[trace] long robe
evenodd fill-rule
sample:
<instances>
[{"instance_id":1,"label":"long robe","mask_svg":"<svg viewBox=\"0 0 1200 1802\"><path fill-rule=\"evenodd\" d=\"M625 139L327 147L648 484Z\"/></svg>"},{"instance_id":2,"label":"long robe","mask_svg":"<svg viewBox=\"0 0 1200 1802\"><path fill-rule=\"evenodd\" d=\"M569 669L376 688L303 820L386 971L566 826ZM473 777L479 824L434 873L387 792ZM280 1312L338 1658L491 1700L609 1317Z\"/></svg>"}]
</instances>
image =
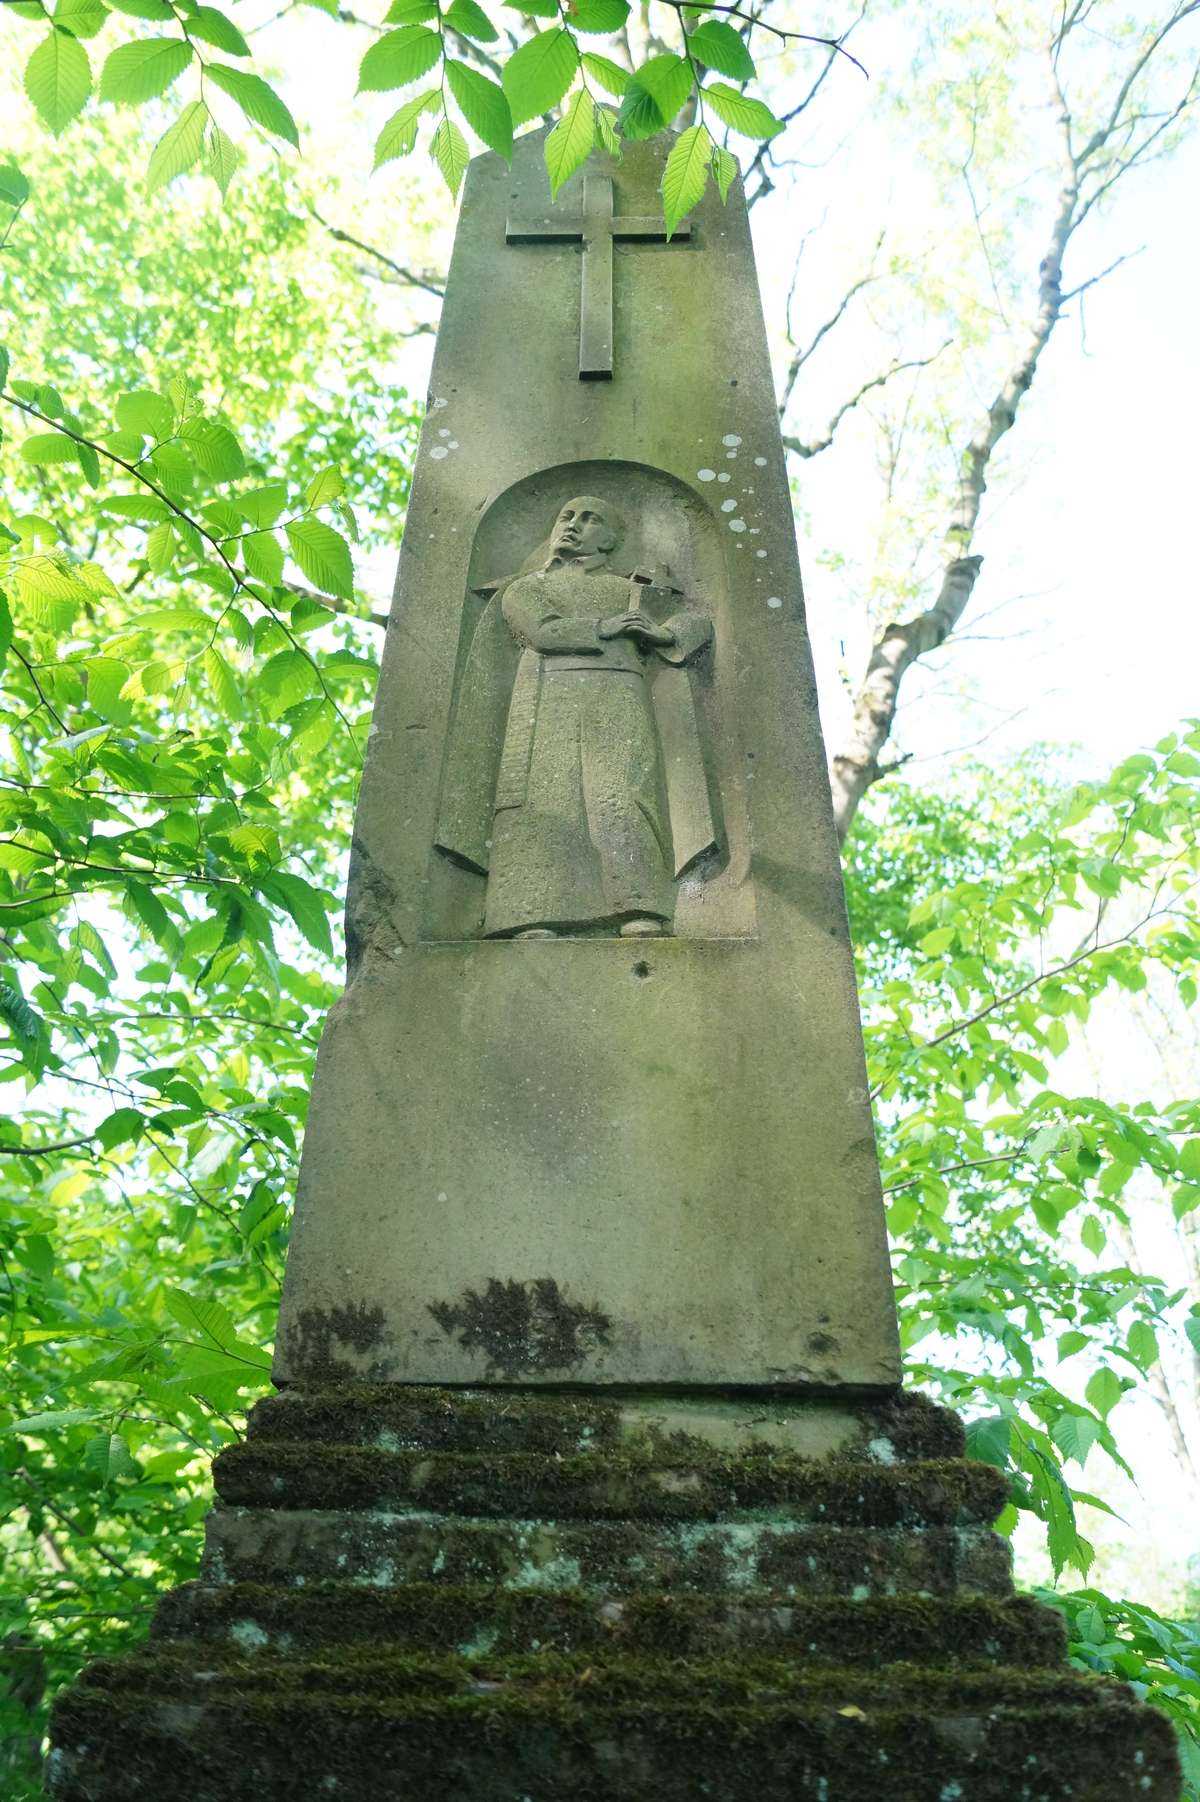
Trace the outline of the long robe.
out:
<instances>
[{"instance_id":1,"label":"long robe","mask_svg":"<svg viewBox=\"0 0 1200 1802\"><path fill-rule=\"evenodd\" d=\"M674 878L713 843L713 827L689 677L682 666L711 638L711 621L690 607L664 622L676 636L673 645L642 650L631 637L600 638L599 623L629 608L631 587L597 560L558 563L506 583L481 616L464 666L443 789L437 842L444 851L488 875L484 929L491 937L541 927L562 931L603 929L638 914L669 922L674 912Z\"/></svg>"}]
</instances>

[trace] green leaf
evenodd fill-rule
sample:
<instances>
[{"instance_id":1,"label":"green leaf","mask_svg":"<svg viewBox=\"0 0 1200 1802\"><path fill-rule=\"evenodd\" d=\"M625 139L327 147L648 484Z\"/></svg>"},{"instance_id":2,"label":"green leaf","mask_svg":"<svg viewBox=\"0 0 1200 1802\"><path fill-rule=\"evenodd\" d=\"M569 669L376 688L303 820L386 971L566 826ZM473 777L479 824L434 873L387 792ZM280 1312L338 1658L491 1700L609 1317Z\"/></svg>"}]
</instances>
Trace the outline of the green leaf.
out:
<instances>
[{"instance_id":1,"label":"green leaf","mask_svg":"<svg viewBox=\"0 0 1200 1802\"><path fill-rule=\"evenodd\" d=\"M300 649L288 648L269 658L259 674L258 685L266 699L268 716L274 720L311 694L317 682L317 675L311 660Z\"/></svg>"},{"instance_id":2,"label":"green leaf","mask_svg":"<svg viewBox=\"0 0 1200 1802\"><path fill-rule=\"evenodd\" d=\"M722 83L712 83L702 88L703 96L724 123L741 135L760 140L770 140L784 130L784 126L763 102L745 95Z\"/></svg>"},{"instance_id":3,"label":"green leaf","mask_svg":"<svg viewBox=\"0 0 1200 1802\"><path fill-rule=\"evenodd\" d=\"M615 129L615 116L605 107L598 105L595 109L596 145L603 151L613 157L620 157L622 146Z\"/></svg>"},{"instance_id":4,"label":"green leaf","mask_svg":"<svg viewBox=\"0 0 1200 1802\"><path fill-rule=\"evenodd\" d=\"M303 573L323 592L345 599L353 598L353 568L349 545L339 533L325 522L309 517L287 524L285 529L292 555Z\"/></svg>"},{"instance_id":5,"label":"green leaf","mask_svg":"<svg viewBox=\"0 0 1200 1802\"><path fill-rule=\"evenodd\" d=\"M173 952L178 940L178 935L164 906L152 889L142 883L128 878L125 883L125 892L132 915L144 925L154 939L166 950Z\"/></svg>"},{"instance_id":6,"label":"green leaf","mask_svg":"<svg viewBox=\"0 0 1200 1802\"><path fill-rule=\"evenodd\" d=\"M171 8L164 0L105 0L110 7L126 15L157 22L171 21L175 18Z\"/></svg>"},{"instance_id":7,"label":"green leaf","mask_svg":"<svg viewBox=\"0 0 1200 1802\"><path fill-rule=\"evenodd\" d=\"M385 23L398 25L427 23L437 18L439 9L435 0L393 0L385 16Z\"/></svg>"},{"instance_id":8,"label":"green leaf","mask_svg":"<svg viewBox=\"0 0 1200 1802\"><path fill-rule=\"evenodd\" d=\"M58 432L32 434L21 441L20 449L22 456L29 462L36 465L46 465L72 463L76 462L76 447L73 440Z\"/></svg>"},{"instance_id":9,"label":"green leaf","mask_svg":"<svg viewBox=\"0 0 1200 1802\"><path fill-rule=\"evenodd\" d=\"M460 129L448 117L444 117L436 128L430 147L430 153L438 167L450 191L452 198L456 196L470 158L469 147Z\"/></svg>"},{"instance_id":10,"label":"green leaf","mask_svg":"<svg viewBox=\"0 0 1200 1802\"><path fill-rule=\"evenodd\" d=\"M407 25L388 32L367 49L360 66L358 92L375 91L388 91L406 86L428 71L439 59L441 52L441 40L438 33L422 26Z\"/></svg>"},{"instance_id":11,"label":"green leaf","mask_svg":"<svg viewBox=\"0 0 1200 1802\"><path fill-rule=\"evenodd\" d=\"M157 440L171 436L174 426L174 410L166 397L153 391L141 390L119 395L115 409L115 417L122 430Z\"/></svg>"},{"instance_id":12,"label":"green leaf","mask_svg":"<svg viewBox=\"0 0 1200 1802\"><path fill-rule=\"evenodd\" d=\"M616 98L620 98L624 95L630 78L629 72L613 61L592 51L585 51L580 55L584 71L600 84L605 90Z\"/></svg>"},{"instance_id":13,"label":"green leaf","mask_svg":"<svg viewBox=\"0 0 1200 1802\"><path fill-rule=\"evenodd\" d=\"M273 526L287 503L287 486L282 483L272 483L239 495L236 499L235 505L247 522L256 527L263 528Z\"/></svg>"},{"instance_id":14,"label":"green leaf","mask_svg":"<svg viewBox=\"0 0 1200 1802\"><path fill-rule=\"evenodd\" d=\"M147 175L147 190L154 193L191 167L200 157L208 114L204 102L194 101L189 103L159 140L151 155Z\"/></svg>"},{"instance_id":15,"label":"green leaf","mask_svg":"<svg viewBox=\"0 0 1200 1802\"><path fill-rule=\"evenodd\" d=\"M1097 1216L1089 1215L1083 1222L1080 1235L1083 1246L1095 1256L1100 1256L1105 1248L1107 1237L1104 1226Z\"/></svg>"},{"instance_id":16,"label":"green leaf","mask_svg":"<svg viewBox=\"0 0 1200 1802\"><path fill-rule=\"evenodd\" d=\"M200 467L211 479L223 481L234 480L244 474L244 457L237 439L231 429L220 421L197 416L183 422L182 435Z\"/></svg>"},{"instance_id":17,"label":"green leaf","mask_svg":"<svg viewBox=\"0 0 1200 1802\"><path fill-rule=\"evenodd\" d=\"M134 1476L138 1474L138 1468L131 1456L125 1441L120 1434L103 1433L89 1440L84 1447L83 1458L84 1467L103 1482L107 1483L118 1476Z\"/></svg>"},{"instance_id":18,"label":"green leaf","mask_svg":"<svg viewBox=\"0 0 1200 1802\"><path fill-rule=\"evenodd\" d=\"M1086 1385L1085 1394L1087 1400L1105 1419L1124 1394L1124 1386L1118 1376L1109 1367L1102 1367L1093 1374Z\"/></svg>"},{"instance_id":19,"label":"green leaf","mask_svg":"<svg viewBox=\"0 0 1200 1802\"><path fill-rule=\"evenodd\" d=\"M410 154L415 144L419 119L423 113L440 110L442 102L441 90L436 88L426 91L406 103L387 121L376 142L374 168L378 168L388 161Z\"/></svg>"},{"instance_id":20,"label":"green leaf","mask_svg":"<svg viewBox=\"0 0 1200 1802\"><path fill-rule=\"evenodd\" d=\"M585 33L611 33L621 30L627 23L630 11L629 0L568 0L567 13L570 24L575 30Z\"/></svg>"},{"instance_id":21,"label":"green leaf","mask_svg":"<svg viewBox=\"0 0 1200 1802\"><path fill-rule=\"evenodd\" d=\"M28 180L16 165L11 163L0 164L0 203L13 207L22 206L29 196L30 188ZM7 367L0 369L0 387L7 378Z\"/></svg>"},{"instance_id":22,"label":"green leaf","mask_svg":"<svg viewBox=\"0 0 1200 1802\"><path fill-rule=\"evenodd\" d=\"M171 521L163 521L153 526L147 536L146 555L151 572L156 575L162 575L169 568L174 556L175 546L175 532Z\"/></svg>"},{"instance_id":23,"label":"green leaf","mask_svg":"<svg viewBox=\"0 0 1200 1802\"><path fill-rule=\"evenodd\" d=\"M99 97L102 101L142 103L164 93L187 68L193 57L191 46L184 40L176 38L138 38L113 50L106 59L101 76Z\"/></svg>"},{"instance_id":24,"label":"green leaf","mask_svg":"<svg viewBox=\"0 0 1200 1802\"><path fill-rule=\"evenodd\" d=\"M725 203L732 183L739 173L739 166L736 158L724 146L714 145L712 166L714 179L721 201Z\"/></svg>"},{"instance_id":25,"label":"green leaf","mask_svg":"<svg viewBox=\"0 0 1200 1802\"><path fill-rule=\"evenodd\" d=\"M209 5L201 5L186 17L186 26L190 36L199 38L220 51L238 56L247 57L252 53L241 31L224 13Z\"/></svg>"},{"instance_id":26,"label":"green leaf","mask_svg":"<svg viewBox=\"0 0 1200 1802\"><path fill-rule=\"evenodd\" d=\"M1055 1422L1050 1435L1065 1457L1084 1467L1088 1455L1103 1431L1102 1423L1090 1415L1065 1413Z\"/></svg>"},{"instance_id":27,"label":"green leaf","mask_svg":"<svg viewBox=\"0 0 1200 1802\"><path fill-rule=\"evenodd\" d=\"M1011 1423L1005 1416L995 1415L968 1422L966 1428L967 1456L971 1459L987 1463L999 1468L1007 1468L1010 1462Z\"/></svg>"},{"instance_id":28,"label":"green leaf","mask_svg":"<svg viewBox=\"0 0 1200 1802\"><path fill-rule=\"evenodd\" d=\"M694 208L705 192L709 174L713 144L706 127L695 125L681 133L668 156L661 183L668 240L682 219Z\"/></svg>"},{"instance_id":29,"label":"green leaf","mask_svg":"<svg viewBox=\"0 0 1200 1802\"><path fill-rule=\"evenodd\" d=\"M502 82L511 107L514 125L519 125L553 109L563 98L575 76L579 60L574 40L564 27L539 33L515 51L502 70Z\"/></svg>"},{"instance_id":30,"label":"green leaf","mask_svg":"<svg viewBox=\"0 0 1200 1802\"><path fill-rule=\"evenodd\" d=\"M706 20L688 35L688 44L692 56L706 66L739 82L753 79L756 73L755 65L743 39L729 23L718 20Z\"/></svg>"},{"instance_id":31,"label":"green leaf","mask_svg":"<svg viewBox=\"0 0 1200 1802\"><path fill-rule=\"evenodd\" d=\"M168 1314L190 1337L218 1350L227 1351L238 1346L238 1334L231 1315L225 1307L210 1298L192 1296L181 1289L170 1287L165 1291L165 1304Z\"/></svg>"},{"instance_id":32,"label":"green leaf","mask_svg":"<svg viewBox=\"0 0 1200 1802\"><path fill-rule=\"evenodd\" d=\"M59 135L83 108L91 90L92 80L90 62L84 47L69 32L52 29L31 56L26 66L24 77L25 91L43 122L54 135Z\"/></svg>"},{"instance_id":33,"label":"green leaf","mask_svg":"<svg viewBox=\"0 0 1200 1802\"><path fill-rule=\"evenodd\" d=\"M513 121L507 97L499 85L461 61L447 59L445 69L451 91L468 124L485 145L507 160L511 160L513 137Z\"/></svg>"},{"instance_id":34,"label":"green leaf","mask_svg":"<svg viewBox=\"0 0 1200 1802\"><path fill-rule=\"evenodd\" d=\"M299 134L290 110L269 85L259 77L219 63L211 62L206 65L206 77L235 101L247 119L299 149Z\"/></svg>"},{"instance_id":35,"label":"green leaf","mask_svg":"<svg viewBox=\"0 0 1200 1802\"><path fill-rule=\"evenodd\" d=\"M483 42L492 42L498 40L499 32L475 0L454 0L443 15L443 23L461 35Z\"/></svg>"},{"instance_id":36,"label":"green leaf","mask_svg":"<svg viewBox=\"0 0 1200 1802\"><path fill-rule=\"evenodd\" d=\"M1127 1339L1127 1345L1130 1355L1143 1369L1147 1369L1158 1361L1159 1351L1157 1339L1154 1329L1147 1321L1138 1319L1134 1322L1129 1331Z\"/></svg>"},{"instance_id":37,"label":"green leaf","mask_svg":"<svg viewBox=\"0 0 1200 1802\"><path fill-rule=\"evenodd\" d=\"M121 699L121 692L129 676L129 665L120 659L108 657L89 658L84 665L87 678L87 697L89 706L104 720L116 724L126 724L131 716L131 703Z\"/></svg>"},{"instance_id":38,"label":"green leaf","mask_svg":"<svg viewBox=\"0 0 1200 1802\"><path fill-rule=\"evenodd\" d=\"M512 6L514 10L528 16L544 17L557 19L559 15L558 0L504 0L504 4Z\"/></svg>"},{"instance_id":39,"label":"green leaf","mask_svg":"<svg viewBox=\"0 0 1200 1802\"><path fill-rule=\"evenodd\" d=\"M652 58L635 72L626 89L619 115L618 124L623 136L634 140L647 138L669 125L693 91L693 75L689 64L680 56L669 54Z\"/></svg>"},{"instance_id":40,"label":"green leaf","mask_svg":"<svg viewBox=\"0 0 1200 1802\"><path fill-rule=\"evenodd\" d=\"M145 1130L146 1118L140 1110L128 1106L117 1109L103 1120L96 1131L96 1137L105 1151L112 1151L119 1143L137 1143Z\"/></svg>"},{"instance_id":41,"label":"green leaf","mask_svg":"<svg viewBox=\"0 0 1200 1802\"><path fill-rule=\"evenodd\" d=\"M1184 1323L1184 1331L1194 1352L1200 1355L1200 1313L1187 1317Z\"/></svg>"},{"instance_id":42,"label":"green leaf","mask_svg":"<svg viewBox=\"0 0 1200 1802\"><path fill-rule=\"evenodd\" d=\"M251 575L271 586L277 585L282 577L284 562L284 550L275 534L267 529L249 534L240 541L246 568Z\"/></svg>"},{"instance_id":43,"label":"green leaf","mask_svg":"<svg viewBox=\"0 0 1200 1802\"><path fill-rule=\"evenodd\" d=\"M204 672L219 710L226 718L240 719L244 713L242 697L235 678L227 662L213 646L208 646L205 651L202 659Z\"/></svg>"},{"instance_id":44,"label":"green leaf","mask_svg":"<svg viewBox=\"0 0 1200 1802\"><path fill-rule=\"evenodd\" d=\"M0 1017L7 1025L17 1039L27 1045L33 1044L41 1038L44 1026L42 1018L18 990L4 982L0 982Z\"/></svg>"},{"instance_id":45,"label":"green leaf","mask_svg":"<svg viewBox=\"0 0 1200 1802\"><path fill-rule=\"evenodd\" d=\"M54 10L53 23L78 38L91 38L101 30L108 15L107 7L98 0L57 0Z\"/></svg>"},{"instance_id":46,"label":"green leaf","mask_svg":"<svg viewBox=\"0 0 1200 1802\"><path fill-rule=\"evenodd\" d=\"M206 160L208 172L215 181L223 196L227 193L232 178L242 160L242 154L228 134L213 121L210 126Z\"/></svg>"},{"instance_id":47,"label":"green leaf","mask_svg":"<svg viewBox=\"0 0 1200 1802\"><path fill-rule=\"evenodd\" d=\"M91 1422L96 1418L99 1411L95 1409L69 1409L36 1414L10 1423L1 1430L6 1434L41 1434Z\"/></svg>"},{"instance_id":48,"label":"green leaf","mask_svg":"<svg viewBox=\"0 0 1200 1802\"><path fill-rule=\"evenodd\" d=\"M316 474L308 484L305 493L305 507L309 510L313 510L338 498L344 493L344 480L339 470L334 467L329 467Z\"/></svg>"},{"instance_id":49,"label":"green leaf","mask_svg":"<svg viewBox=\"0 0 1200 1802\"><path fill-rule=\"evenodd\" d=\"M328 916L320 893L302 878L290 872L274 870L261 886L263 894L285 909L308 942L328 957L333 955L333 949Z\"/></svg>"},{"instance_id":50,"label":"green leaf","mask_svg":"<svg viewBox=\"0 0 1200 1802\"><path fill-rule=\"evenodd\" d=\"M552 198L556 198L562 186L586 160L593 147L595 136L594 104L591 94L583 87L574 92L562 117L547 136L544 151Z\"/></svg>"}]
</instances>

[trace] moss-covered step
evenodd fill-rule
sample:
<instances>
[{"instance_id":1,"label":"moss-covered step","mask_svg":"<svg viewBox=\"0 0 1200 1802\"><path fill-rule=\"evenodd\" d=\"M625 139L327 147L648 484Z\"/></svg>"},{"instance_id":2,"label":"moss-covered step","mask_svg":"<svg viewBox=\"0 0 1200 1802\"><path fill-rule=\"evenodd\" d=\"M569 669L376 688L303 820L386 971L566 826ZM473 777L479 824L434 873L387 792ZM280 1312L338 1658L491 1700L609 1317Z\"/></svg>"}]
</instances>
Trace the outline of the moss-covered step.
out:
<instances>
[{"instance_id":1,"label":"moss-covered step","mask_svg":"<svg viewBox=\"0 0 1200 1802\"><path fill-rule=\"evenodd\" d=\"M223 1501L236 1505L299 1509L412 1509L485 1517L701 1520L760 1510L778 1519L884 1527L907 1525L948 1526L993 1522L1007 1499L1007 1478L992 1466L958 1460L925 1460L892 1465L833 1461L820 1463L785 1453L662 1458L609 1451L565 1457L555 1454L447 1454L254 1440L223 1449L213 1465L215 1488Z\"/></svg>"},{"instance_id":2,"label":"moss-covered step","mask_svg":"<svg viewBox=\"0 0 1200 1802\"><path fill-rule=\"evenodd\" d=\"M1027 1670L1008 1667L936 1669L901 1662L875 1668L818 1666L764 1657L664 1659L545 1653L492 1657L390 1652L368 1647L335 1647L305 1660L221 1653L200 1642L157 1641L118 1658L96 1660L81 1676L83 1687L191 1700L202 1687L205 1698L257 1694L392 1697L506 1695L599 1705L694 1699L703 1694L710 1703L722 1706L789 1701L809 1709L826 1706L878 1713L917 1706L940 1713L971 1713L996 1707L1089 1706L1112 1697L1112 1680L1068 1668ZM1129 1687L1120 1685L1127 1703L1135 1699Z\"/></svg>"},{"instance_id":3,"label":"moss-covered step","mask_svg":"<svg viewBox=\"0 0 1200 1802\"><path fill-rule=\"evenodd\" d=\"M901 1394L881 1402L855 1404L751 1398L574 1395L494 1390L459 1390L376 1383L285 1390L257 1402L247 1421L248 1438L466 1453L541 1452L571 1455L607 1446L644 1445L658 1450L712 1447L733 1452L763 1444L809 1456L850 1455L887 1463L916 1459L952 1459L964 1456L965 1434L959 1418L920 1395Z\"/></svg>"},{"instance_id":4,"label":"moss-covered step","mask_svg":"<svg viewBox=\"0 0 1200 1802\"><path fill-rule=\"evenodd\" d=\"M701 1691L683 1699L655 1695L652 1676L641 1701L618 1704L491 1692L467 1696L291 1695L251 1688L206 1699L200 1684L188 1700L81 1687L66 1693L55 1708L52 1789L61 1802L157 1802L186 1793L189 1802L315 1802L327 1796L346 1802L564 1802L910 1802L1176 1802L1180 1777L1173 1731L1164 1716L1131 1704L1120 1686L1095 1691L1086 1703L979 1704L973 1711L901 1703L876 1709L851 1703L815 1708L759 1700L727 1704Z\"/></svg>"},{"instance_id":5,"label":"moss-covered step","mask_svg":"<svg viewBox=\"0 0 1200 1802\"><path fill-rule=\"evenodd\" d=\"M432 1581L587 1591L596 1595L665 1590L717 1594L766 1589L781 1595L1008 1594L1011 1588L1009 1543L984 1527L866 1529L770 1521L712 1522L493 1520L431 1514L398 1515L361 1510L315 1511L217 1506L208 1517L202 1577L207 1582L307 1583L321 1579L385 1586Z\"/></svg>"},{"instance_id":6,"label":"moss-covered step","mask_svg":"<svg viewBox=\"0 0 1200 1802\"><path fill-rule=\"evenodd\" d=\"M790 1603L773 1596L724 1598L683 1595L650 1595L604 1600L575 1592L496 1590L486 1585L412 1585L396 1589L317 1583L297 1587L190 1583L162 1598L151 1627L152 1638L198 1640L249 1654L263 1652L310 1658L325 1646L356 1645L397 1652L418 1651L490 1656L555 1651L674 1657L766 1655L810 1664L866 1666L902 1661L944 1667L996 1664L1046 1668L1066 1659L1065 1634L1061 1615L1026 1598L941 1600L932 1598L810 1599Z\"/></svg>"}]
</instances>

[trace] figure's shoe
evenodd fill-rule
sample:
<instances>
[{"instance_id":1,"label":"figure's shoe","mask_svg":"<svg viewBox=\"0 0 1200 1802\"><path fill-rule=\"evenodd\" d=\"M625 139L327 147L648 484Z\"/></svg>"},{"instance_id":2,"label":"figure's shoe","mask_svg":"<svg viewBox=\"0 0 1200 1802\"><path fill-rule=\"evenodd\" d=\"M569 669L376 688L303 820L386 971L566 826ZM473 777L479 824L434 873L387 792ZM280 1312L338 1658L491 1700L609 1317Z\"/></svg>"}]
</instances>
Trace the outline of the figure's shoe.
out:
<instances>
[{"instance_id":1,"label":"figure's shoe","mask_svg":"<svg viewBox=\"0 0 1200 1802\"><path fill-rule=\"evenodd\" d=\"M551 929L534 928L520 931L512 935L516 940L549 940L554 939L559 935Z\"/></svg>"},{"instance_id":2,"label":"figure's shoe","mask_svg":"<svg viewBox=\"0 0 1200 1802\"><path fill-rule=\"evenodd\" d=\"M620 936L627 937L660 936L666 933L666 922L655 916L644 915L632 917L621 923Z\"/></svg>"}]
</instances>

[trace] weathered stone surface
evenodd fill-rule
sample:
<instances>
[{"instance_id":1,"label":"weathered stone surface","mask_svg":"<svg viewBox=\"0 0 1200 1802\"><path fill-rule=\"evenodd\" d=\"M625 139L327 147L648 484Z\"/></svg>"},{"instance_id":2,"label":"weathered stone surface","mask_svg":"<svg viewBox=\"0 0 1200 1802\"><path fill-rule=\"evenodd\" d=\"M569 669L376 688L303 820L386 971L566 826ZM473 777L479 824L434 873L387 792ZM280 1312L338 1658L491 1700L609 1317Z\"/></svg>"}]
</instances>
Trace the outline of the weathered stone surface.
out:
<instances>
[{"instance_id":1,"label":"weathered stone surface","mask_svg":"<svg viewBox=\"0 0 1200 1802\"><path fill-rule=\"evenodd\" d=\"M224 1502L264 1507L417 1510L499 1517L532 1514L555 1518L695 1520L766 1511L774 1519L879 1526L955 1526L994 1520L1008 1496L1007 1477L990 1465L953 1460L886 1465L812 1461L784 1453L653 1458L617 1453L575 1455L512 1453L498 1456L395 1451L358 1447L309 1447L258 1440L227 1447L213 1463L215 1487Z\"/></svg>"},{"instance_id":2,"label":"weathered stone surface","mask_svg":"<svg viewBox=\"0 0 1200 1802\"><path fill-rule=\"evenodd\" d=\"M202 1578L207 1582L302 1584L325 1580L385 1587L436 1581L620 1595L648 1590L718 1594L763 1590L785 1597L826 1594L1007 1595L1012 1590L1009 1543L983 1527L902 1530L807 1527L769 1520L681 1524L638 1521L449 1518L442 1514L416 1515L219 1507L208 1518Z\"/></svg>"},{"instance_id":3,"label":"weathered stone surface","mask_svg":"<svg viewBox=\"0 0 1200 1802\"><path fill-rule=\"evenodd\" d=\"M613 255L615 379L579 381L580 255L570 242L503 244L506 218L549 208L539 134L519 142L511 174L492 156L474 163L465 192L357 819L347 918L352 980L322 1039L276 1356L278 1377L849 1392L892 1388L900 1374L880 1196L844 906L774 397L742 198L702 203L687 243L621 242ZM661 144L632 144L611 176L621 217L661 217ZM601 522L596 543L550 541L563 506ZM583 175L565 188L556 213L578 214ZM570 934L540 941L484 935L532 928ZM624 537L611 547L603 529L619 513ZM639 922L669 936L616 937Z\"/></svg>"},{"instance_id":4,"label":"weathered stone surface","mask_svg":"<svg viewBox=\"0 0 1200 1802\"><path fill-rule=\"evenodd\" d=\"M182 1757L189 1767L189 1802L265 1802L329 1794L353 1802L588 1802L696 1802L696 1797L756 1797L768 1802L901 1802L952 1797L958 1802L1010 1802L1027 1794L1041 1802L1121 1802L1132 1796L1174 1802L1179 1779L1173 1731L1165 1718L1132 1705L1120 1685L1069 1701L987 1704L970 1714L943 1700L941 1714L918 1697L849 1709L756 1698L731 1705L693 1697L630 1701L625 1705L497 1694L393 1700L359 1695L283 1696L246 1690L208 1701L75 1692L61 1717L74 1738L121 1736L135 1749L120 1765L112 1758L106 1778L73 1783L71 1753L58 1754L57 1793L64 1802L123 1802L170 1793Z\"/></svg>"},{"instance_id":5,"label":"weathered stone surface","mask_svg":"<svg viewBox=\"0 0 1200 1802\"><path fill-rule=\"evenodd\" d=\"M259 1400L249 1415L246 1438L274 1441L468 1453L542 1452L574 1453L631 1445L657 1452L714 1446L732 1453L767 1446L818 1459L838 1454L885 1463L916 1459L953 1459L965 1456L965 1432L958 1417L919 1394L900 1392L874 1403L744 1397L523 1393L510 1389L466 1390L379 1383L346 1383L284 1390Z\"/></svg>"},{"instance_id":6,"label":"weathered stone surface","mask_svg":"<svg viewBox=\"0 0 1200 1802\"><path fill-rule=\"evenodd\" d=\"M492 1423L481 1395L366 1385L270 1399L258 1409L249 1445L221 1461L221 1486L253 1490L257 1506L218 1507L210 1519L202 1579L164 1597L142 1650L95 1666L55 1709L52 1791L64 1802L305 1802L327 1794L360 1802L830 1802L1173 1802L1178 1773L1171 1727L1116 1684L1085 1680L1066 1668L1063 1617L1011 1592L1006 1545L981 1526L924 1524L998 1510L1004 1493L997 1471L961 1460L961 1430L927 1402L848 1406L774 1401L763 1411L780 1444L746 1442L746 1400L726 1402L594 1399L533 1392L497 1394ZM400 1486L439 1506L381 1510L370 1498ZM339 1504L313 1512L288 1505L305 1483ZM534 1498L546 1506L534 1517L506 1505Z\"/></svg>"}]
</instances>

